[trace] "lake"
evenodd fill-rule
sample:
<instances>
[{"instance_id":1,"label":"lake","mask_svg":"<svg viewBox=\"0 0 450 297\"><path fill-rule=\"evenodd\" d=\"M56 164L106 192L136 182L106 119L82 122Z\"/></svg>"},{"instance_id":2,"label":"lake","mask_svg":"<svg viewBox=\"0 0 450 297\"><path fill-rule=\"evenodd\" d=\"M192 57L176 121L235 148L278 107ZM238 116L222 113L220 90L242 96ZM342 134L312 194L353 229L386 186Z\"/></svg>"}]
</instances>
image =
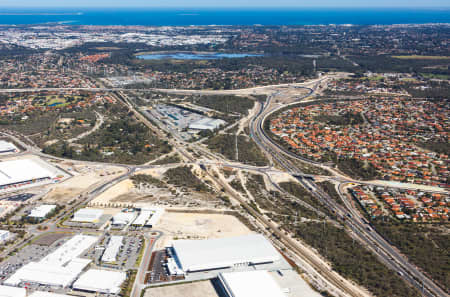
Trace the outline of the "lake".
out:
<instances>
[{"instance_id":1,"label":"lake","mask_svg":"<svg viewBox=\"0 0 450 297\"><path fill-rule=\"evenodd\" d=\"M207 53L189 53L177 52L175 53L157 53L138 55L137 56L138 59L149 60L162 60L166 59L185 60L211 60L229 58L235 58L256 57L263 56L259 54L243 53L219 53L215 52Z\"/></svg>"}]
</instances>

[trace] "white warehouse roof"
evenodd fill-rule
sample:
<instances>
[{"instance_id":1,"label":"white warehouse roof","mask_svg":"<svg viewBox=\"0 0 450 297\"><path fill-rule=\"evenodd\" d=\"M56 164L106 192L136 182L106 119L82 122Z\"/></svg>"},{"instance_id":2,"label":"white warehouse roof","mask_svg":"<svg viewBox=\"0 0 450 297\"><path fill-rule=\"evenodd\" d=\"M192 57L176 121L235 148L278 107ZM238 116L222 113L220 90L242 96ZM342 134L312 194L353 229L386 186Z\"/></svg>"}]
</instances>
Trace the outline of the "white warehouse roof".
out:
<instances>
[{"instance_id":1,"label":"white warehouse roof","mask_svg":"<svg viewBox=\"0 0 450 297\"><path fill-rule=\"evenodd\" d=\"M74 297L70 295L60 294L52 293L50 292L36 291L27 297Z\"/></svg>"},{"instance_id":2,"label":"white warehouse roof","mask_svg":"<svg viewBox=\"0 0 450 297\"><path fill-rule=\"evenodd\" d=\"M286 297L286 296L271 275L266 271L247 271L243 272L220 273L219 278L225 290L230 297L248 297L252 296L265 297Z\"/></svg>"},{"instance_id":3,"label":"white warehouse roof","mask_svg":"<svg viewBox=\"0 0 450 297\"><path fill-rule=\"evenodd\" d=\"M238 264L258 264L275 262L281 259L278 252L265 237L259 234L252 234L243 236L206 240L178 240L173 242L173 247L177 260L181 267L185 272L215 269L222 268L231 267Z\"/></svg>"},{"instance_id":4,"label":"white warehouse roof","mask_svg":"<svg viewBox=\"0 0 450 297\"><path fill-rule=\"evenodd\" d=\"M38 218L45 218L47 215L48 214L56 208L56 205L53 205L43 204L31 210L30 214L28 215L29 217Z\"/></svg>"},{"instance_id":5,"label":"white warehouse roof","mask_svg":"<svg viewBox=\"0 0 450 297\"><path fill-rule=\"evenodd\" d=\"M0 242L1 242L8 239L10 235L10 232L6 230L0 230Z\"/></svg>"},{"instance_id":6,"label":"white warehouse roof","mask_svg":"<svg viewBox=\"0 0 450 297\"><path fill-rule=\"evenodd\" d=\"M164 209L162 208L157 208L159 209L155 209L155 211L152 215L150 219L147 221L146 225L151 226L152 226L156 225L159 221L161 217L164 213Z\"/></svg>"},{"instance_id":7,"label":"white warehouse roof","mask_svg":"<svg viewBox=\"0 0 450 297\"><path fill-rule=\"evenodd\" d=\"M79 222L90 222L92 223L98 221L103 214L103 210L100 209L84 208L75 212L74 217L72 221Z\"/></svg>"},{"instance_id":8,"label":"white warehouse roof","mask_svg":"<svg viewBox=\"0 0 450 297\"><path fill-rule=\"evenodd\" d=\"M38 262L31 262L17 270L10 278L5 281L5 284L18 286L21 282L27 282L66 287L71 284L91 261L90 259L82 259L78 257L98 240L97 236L77 235L69 240L53 252Z\"/></svg>"},{"instance_id":9,"label":"white warehouse roof","mask_svg":"<svg viewBox=\"0 0 450 297\"><path fill-rule=\"evenodd\" d=\"M0 297L25 297L26 295L26 289L22 288L18 288L9 286L6 286L0 285Z\"/></svg>"},{"instance_id":10,"label":"white warehouse roof","mask_svg":"<svg viewBox=\"0 0 450 297\"><path fill-rule=\"evenodd\" d=\"M42 164L38 160L32 159L22 159L20 160L15 160L0 162L0 187L2 186L21 183L39 179L50 178L56 177L56 174Z\"/></svg>"},{"instance_id":11,"label":"white warehouse roof","mask_svg":"<svg viewBox=\"0 0 450 297\"><path fill-rule=\"evenodd\" d=\"M17 152L19 151L17 147L13 144L9 142L2 140L0 140L0 153L4 153Z\"/></svg>"},{"instance_id":12,"label":"white warehouse roof","mask_svg":"<svg viewBox=\"0 0 450 297\"><path fill-rule=\"evenodd\" d=\"M52 253L43 258L40 262L47 263L55 263L59 265L64 265L70 261L78 257L85 251L90 248L93 244L97 242L98 238L97 236L83 235L80 234L73 237L65 243Z\"/></svg>"},{"instance_id":13,"label":"white warehouse roof","mask_svg":"<svg viewBox=\"0 0 450 297\"><path fill-rule=\"evenodd\" d=\"M99 292L109 294L116 294L120 292L122 283L126 280L126 273L119 271L110 271L104 270L90 269L85 273L73 284L73 288L77 290L87 291L92 292Z\"/></svg>"},{"instance_id":14,"label":"white warehouse roof","mask_svg":"<svg viewBox=\"0 0 450 297\"><path fill-rule=\"evenodd\" d=\"M152 216L152 212L150 211L145 210L141 210L141 211L138 217L134 220L133 225L140 226L144 226L150 218Z\"/></svg>"},{"instance_id":15,"label":"white warehouse roof","mask_svg":"<svg viewBox=\"0 0 450 297\"><path fill-rule=\"evenodd\" d=\"M132 212L120 212L113 216L113 225L127 225L132 222L133 222L136 217L136 214Z\"/></svg>"},{"instance_id":16,"label":"white warehouse roof","mask_svg":"<svg viewBox=\"0 0 450 297\"><path fill-rule=\"evenodd\" d=\"M117 255L123 243L123 236L111 236L111 237L108 243L107 247L102 256L102 262L115 262L117 257Z\"/></svg>"},{"instance_id":17,"label":"white warehouse roof","mask_svg":"<svg viewBox=\"0 0 450 297\"><path fill-rule=\"evenodd\" d=\"M220 119L207 118L203 118L190 124L189 127L190 129L199 130L213 130L218 128L222 125L226 124L226 122Z\"/></svg>"},{"instance_id":18,"label":"white warehouse roof","mask_svg":"<svg viewBox=\"0 0 450 297\"><path fill-rule=\"evenodd\" d=\"M78 276L81 272L91 261L87 259L75 259L66 266L60 266L52 264L39 262L31 262L23 266L15 272L13 276L6 280L5 284L16 286L23 282L30 282L45 285L65 287L69 286Z\"/></svg>"},{"instance_id":19,"label":"white warehouse roof","mask_svg":"<svg viewBox=\"0 0 450 297\"><path fill-rule=\"evenodd\" d=\"M159 220L163 214L164 212L164 208L142 208L140 212L139 216L134 220L133 225L140 226L154 226Z\"/></svg>"}]
</instances>

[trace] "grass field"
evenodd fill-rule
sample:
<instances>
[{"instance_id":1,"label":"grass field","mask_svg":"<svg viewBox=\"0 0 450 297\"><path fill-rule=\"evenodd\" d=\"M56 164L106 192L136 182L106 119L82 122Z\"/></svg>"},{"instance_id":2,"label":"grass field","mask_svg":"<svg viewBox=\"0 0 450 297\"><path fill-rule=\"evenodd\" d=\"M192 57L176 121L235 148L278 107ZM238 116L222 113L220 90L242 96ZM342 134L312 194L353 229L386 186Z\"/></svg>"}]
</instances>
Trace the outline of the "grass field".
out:
<instances>
[{"instance_id":1,"label":"grass field","mask_svg":"<svg viewBox=\"0 0 450 297\"><path fill-rule=\"evenodd\" d=\"M441 79L446 80L450 79L450 75L442 74L423 73L421 73L422 76L426 78L435 79Z\"/></svg>"},{"instance_id":2,"label":"grass field","mask_svg":"<svg viewBox=\"0 0 450 297\"><path fill-rule=\"evenodd\" d=\"M64 107L72 103L79 102L77 101L83 100L83 96L64 96L64 97L52 95L47 95L42 103L37 105L44 106L53 106ZM68 98L70 97L74 98L69 102Z\"/></svg>"},{"instance_id":3,"label":"grass field","mask_svg":"<svg viewBox=\"0 0 450 297\"><path fill-rule=\"evenodd\" d=\"M372 81L379 81L383 79L384 77L380 75L376 75L378 76L369 77L368 79Z\"/></svg>"},{"instance_id":4,"label":"grass field","mask_svg":"<svg viewBox=\"0 0 450 297\"><path fill-rule=\"evenodd\" d=\"M418 80L414 78L402 78L401 80L405 82L417 82Z\"/></svg>"},{"instance_id":5,"label":"grass field","mask_svg":"<svg viewBox=\"0 0 450 297\"><path fill-rule=\"evenodd\" d=\"M448 56L431 56L413 55L401 55L399 56L392 56L392 57L397 59L412 60L446 60L450 59L450 57Z\"/></svg>"},{"instance_id":6,"label":"grass field","mask_svg":"<svg viewBox=\"0 0 450 297\"><path fill-rule=\"evenodd\" d=\"M20 96L11 98L11 101L21 101L23 100L28 101L31 97L33 106L38 107L45 107L49 106L60 107L64 107L72 103L76 103L77 102L85 99L86 97L78 95L34 95L30 96Z\"/></svg>"}]
</instances>

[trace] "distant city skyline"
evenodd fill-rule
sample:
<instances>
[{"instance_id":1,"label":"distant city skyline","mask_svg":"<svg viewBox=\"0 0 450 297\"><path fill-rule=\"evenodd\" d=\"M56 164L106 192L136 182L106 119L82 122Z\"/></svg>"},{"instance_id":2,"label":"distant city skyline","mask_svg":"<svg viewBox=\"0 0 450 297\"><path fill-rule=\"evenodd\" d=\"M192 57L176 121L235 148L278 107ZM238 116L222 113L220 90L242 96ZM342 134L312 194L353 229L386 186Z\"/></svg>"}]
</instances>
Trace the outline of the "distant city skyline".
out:
<instances>
[{"instance_id":1,"label":"distant city skyline","mask_svg":"<svg viewBox=\"0 0 450 297\"><path fill-rule=\"evenodd\" d=\"M0 0L0 7L35 8L46 8L50 7L67 8L71 7L82 8L96 7L123 8L134 8L138 7L155 8L258 8L272 7L283 8L290 8L292 7L301 8L370 8L374 7L381 8L392 8L396 7L401 8L415 8L419 7L424 8L450 8L450 2L447 0L430 0L426 1L420 0L380 0L368 3L363 0L343 0L337 5L335 0L317 0L313 2L308 1L288 0L271 1L267 0L233 0L221 1L193 0L189 1L175 0L158 0L150 2L145 0L130 0L126 1L116 0L67 0L63 1L49 0L43 0L39 1L31 0Z\"/></svg>"}]
</instances>

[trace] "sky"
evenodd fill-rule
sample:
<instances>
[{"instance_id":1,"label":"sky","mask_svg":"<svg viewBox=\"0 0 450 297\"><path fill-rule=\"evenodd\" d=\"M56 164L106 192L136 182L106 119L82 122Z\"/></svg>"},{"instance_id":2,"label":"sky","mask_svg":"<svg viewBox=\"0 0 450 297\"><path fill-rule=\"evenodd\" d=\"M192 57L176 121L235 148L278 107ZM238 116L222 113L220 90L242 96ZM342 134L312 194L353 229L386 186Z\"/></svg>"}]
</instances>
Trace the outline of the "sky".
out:
<instances>
[{"instance_id":1,"label":"sky","mask_svg":"<svg viewBox=\"0 0 450 297\"><path fill-rule=\"evenodd\" d=\"M450 0L379 0L375 1L359 0L317 0L313 1L307 0L209 0L129 0L125 1L121 0L0 0L0 7L20 7L24 8L49 7L75 7L79 8L88 7L146 7L151 8L164 7L187 8L212 7L233 7L237 8L242 7L254 8L273 7L283 8L298 7L341 7L345 8L352 7L356 8L375 7L400 7L404 8L421 7L425 7L434 8L443 7L450 8Z\"/></svg>"}]
</instances>

